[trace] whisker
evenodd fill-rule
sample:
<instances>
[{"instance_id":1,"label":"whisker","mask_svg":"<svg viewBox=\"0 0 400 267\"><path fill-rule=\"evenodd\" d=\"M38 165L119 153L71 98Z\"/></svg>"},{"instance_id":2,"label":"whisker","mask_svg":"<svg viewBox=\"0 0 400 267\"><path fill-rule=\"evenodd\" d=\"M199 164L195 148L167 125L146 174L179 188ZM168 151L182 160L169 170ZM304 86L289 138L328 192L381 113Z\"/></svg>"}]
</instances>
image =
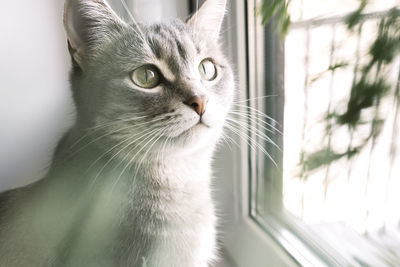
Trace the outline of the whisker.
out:
<instances>
[{"instance_id":1,"label":"whisker","mask_svg":"<svg viewBox=\"0 0 400 267\"><path fill-rule=\"evenodd\" d=\"M166 131L168 127L164 127L163 129L156 134L155 135L156 137L158 133L158 138L155 139L151 145L150 145L142 156L138 164L137 164L135 173L133 177L133 180L135 180L138 172L142 164L144 159L145 159L147 154L151 149L164 134ZM157 158L158 158L160 151L158 151L157 154Z\"/></svg>"},{"instance_id":2,"label":"whisker","mask_svg":"<svg viewBox=\"0 0 400 267\"><path fill-rule=\"evenodd\" d=\"M110 125L112 125L120 122L133 121L150 117L150 115L146 115L137 117L132 117L132 115L138 115L136 114L123 114L125 115L118 117L120 118L113 119L113 121L112 121L98 125L91 127L87 128L87 130L95 130L95 129Z\"/></svg>"},{"instance_id":3,"label":"whisker","mask_svg":"<svg viewBox=\"0 0 400 267\"><path fill-rule=\"evenodd\" d=\"M71 157L75 155L81 151L85 148L97 141L103 138L119 132L124 131L122 130L134 129L134 128L149 124L165 119L163 118L159 118L150 121L137 124L131 125L117 129L111 132L106 133L92 140L88 143L83 146L76 151L75 152L71 152ZM97 132L92 132L88 137Z\"/></svg>"},{"instance_id":4,"label":"whisker","mask_svg":"<svg viewBox=\"0 0 400 267\"><path fill-rule=\"evenodd\" d=\"M156 129L154 130L158 130L153 136L150 134L149 133L148 138L144 139L146 140L150 139L147 143L143 145L129 161L125 166L116 180L111 189L111 192L113 192L115 186L116 186L123 175L128 167L129 167L139 153L153 140L157 137L160 132L164 130L164 129ZM138 170L137 168L136 172L136 174ZM130 154L129 152L128 156Z\"/></svg>"},{"instance_id":5,"label":"whisker","mask_svg":"<svg viewBox=\"0 0 400 267\"><path fill-rule=\"evenodd\" d=\"M271 123L275 124L280 126L278 122L276 120L262 112L255 109L253 110L245 110L239 107L236 108L238 109L232 109L228 112L237 112L239 113L248 115L252 117L257 116L267 120L268 121L264 121L267 122L271 125L272 125Z\"/></svg>"},{"instance_id":6,"label":"whisker","mask_svg":"<svg viewBox=\"0 0 400 267\"><path fill-rule=\"evenodd\" d=\"M270 159L275 166L276 167L278 167L277 163L275 161L271 156L264 148L263 146L262 146L257 142L250 136L246 133L245 132L241 132L240 129L236 128L236 126L227 122L226 127L227 125L227 129L228 129L237 135L247 143L252 149L255 153L257 151L255 147L253 146L255 145ZM248 141L250 140L251 142Z\"/></svg>"},{"instance_id":7,"label":"whisker","mask_svg":"<svg viewBox=\"0 0 400 267\"><path fill-rule=\"evenodd\" d=\"M149 133L146 133L147 136L146 137L143 141L133 147L134 150L139 145L152 137L152 134L158 133L159 128L155 127L157 128L152 129ZM129 156L131 152L129 152L122 160L121 162L124 162ZM131 151L133 151L132 149Z\"/></svg>"},{"instance_id":8,"label":"whisker","mask_svg":"<svg viewBox=\"0 0 400 267\"><path fill-rule=\"evenodd\" d=\"M152 145L149 146L149 147L143 155L141 161L139 162L139 166L140 166L143 160L146 156L147 154L154 145L163 135L166 131L167 127L165 127L160 131L158 133L158 138L153 141Z\"/></svg>"},{"instance_id":9,"label":"whisker","mask_svg":"<svg viewBox=\"0 0 400 267\"><path fill-rule=\"evenodd\" d=\"M280 95L265 95L267 96L263 96L251 98L244 100L237 101L233 101L233 103L241 103L250 102L248 101L263 99L273 97L277 97Z\"/></svg>"},{"instance_id":10,"label":"whisker","mask_svg":"<svg viewBox=\"0 0 400 267\"><path fill-rule=\"evenodd\" d=\"M147 133L152 130L144 130L137 133L132 136L130 136L123 140L126 140L122 142L120 142L109 149L98 158L90 165L88 169L89 169L94 165L103 157L108 154L114 149L119 146L126 141L132 141L135 137L140 135L144 136L144 134L148 134ZM138 138L134 140L139 140L143 137L138 137L140 138Z\"/></svg>"},{"instance_id":11,"label":"whisker","mask_svg":"<svg viewBox=\"0 0 400 267\"><path fill-rule=\"evenodd\" d=\"M161 145L161 149L162 153L161 152L162 158L165 158L166 146L166 145L170 139L170 136L168 135L165 140L162 146Z\"/></svg>"},{"instance_id":12,"label":"whisker","mask_svg":"<svg viewBox=\"0 0 400 267\"><path fill-rule=\"evenodd\" d=\"M230 135L224 134L223 133L221 137L224 144L225 143L227 145L231 152L233 152L232 146L231 146L232 144L232 140L231 142L232 138L230 137L228 136Z\"/></svg>"},{"instance_id":13,"label":"whisker","mask_svg":"<svg viewBox=\"0 0 400 267\"><path fill-rule=\"evenodd\" d=\"M145 43L144 37L145 37L144 33L141 30L130 9L129 8L126 3L125 0L120 0L125 10L128 14L132 22L137 28L140 33L140 36L143 42ZM135 32L139 34L135 29L133 29Z\"/></svg>"},{"instance_id":14,"label":"whisker","mask_svg":"<svg viewBox=\"0 0 400 267\"><path fill-rule=\"evenodd\" d=\"M147 130L149 131L144 130L136 135L128 138L124 141L115 146L111 149L101 155L96 161L96 162L109 153L116 147L122 145L122 143L130 142L126 145L111 157L103 166L97 174L93 180L92 185L94 185L94 184L103 171L112 161L115 158L124 150L134 143L140 140L144 137L153 132L153 130ZM139 138L135 139L133 138L138 135L140 134L142 135ZM141 141L140 143L136 145L133 149L142 143ZM90 166L92 167L95 163L94 163Z\"/></svg>"},{"instance_id":15,"label":"whisker","mask_svg":"<svg viewBox=\"0 0 400 267\"><path fill-rule=\"evenodd\" d=\"M223 135L223 139L224 137L226 141L227 139L227 142L231 142L231 144L235 144L240 150L240 145L231 137L227 134L224 133Z\"/></svg>"},{"instance_id":16,"label":"whisker","mask_svg":"<svg viewBox=\"0 0 400 267\"><path fill-rule=\"evenodd\" d=\"M246 105L234 104L232 105L246 109L248 109L255 112L257 114L263 117L267 118L272 121L278 125L280 125L281 126L279 122L278 122L274 119L266 114L252 107Z\"/></svg>"},{"instance_id":17,"label":"whisker","mask_svg":"<svg viewBox=\"0 0 400 267\"><path fill-rule=\"evenodd\" d=\"M88 131L87 132L71 145L70 148L71 149L77 145L80 141L84 141L81 139L84 139L95 132L97 130L99 130L108 126L120 123L121 122L128 122L141 119L148 117L149 116L144 116L132 118L122 118L122 115L121 118L118 118L116 119L111 122L109 122L98 125L84 129L84 131ZM125 113L124 116L126 115Z\"/></svg>"},{"instance_id":18,"label":"whisker","mask_svg":"<svg viewBox=\"0 0 400 267\"><path fill-rule=\"evenodd\" d=\"M256 136L269 143L276 147L279 151L281 151L280 147L268 136L258 129L256 128L246 127L246 125L239 121L228 118L227 117L227 121L229 121L238 125L256 135Z\"/></svg>"},{"instance_id":19,"label":"whisker","mask_svg":"<svg viewBox=\"0 0 400 267\"><path fill-rule=\"evenodd\" d=\"M233 111L232 111L229 113L236 115L237 115L251 121L252 122L258 126L269 132L274 133L278 132L278 133L282 135L283 134L281 131L271 124L261 119L262 118L252 116L249 114ZM269 126L272 130L267 128L264 126L262 124ZM261 122L261 125L260 123L258 122Z\"/></svg>"},{"instance_id":20,"label":"whisker","mask_svg":"<svg viewBox=\"0 0 400 267\"><path fill-rule=\"evenodd\" d=\"M275 161L267 151L257 142L247 134L239 131L232 126L231 125L228 129L230 130L237 135L247 143L252 149L255 153L257 151L256 147L262 151L272 162L275 166L276 167L278 167L276 162ZM251 140L251 142L247 141L250 140Z\"/></svg>"}]
</instances>

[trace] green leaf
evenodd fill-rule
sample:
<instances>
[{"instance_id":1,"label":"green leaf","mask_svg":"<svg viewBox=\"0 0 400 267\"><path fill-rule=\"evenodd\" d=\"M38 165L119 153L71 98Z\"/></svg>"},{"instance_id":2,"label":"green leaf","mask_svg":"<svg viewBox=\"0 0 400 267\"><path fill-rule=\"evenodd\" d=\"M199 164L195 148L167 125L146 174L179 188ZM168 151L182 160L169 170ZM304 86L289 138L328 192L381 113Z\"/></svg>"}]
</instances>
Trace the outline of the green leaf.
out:
<instances>
[{"instance_id":1,"label":"green leaf","mask_svg":"<svg viewBox=\"0 0 400 267\"><path fill-rule=\"evenodd\" d=\"M329 165L338 160L344 157L350 158L354 156L358 151L358 148L355 148L344 153L339 153L335 152L330 148L324 148L320 150L306 155L305 154L305 159L303 163L304 172L307 173L311 172L324 166L325 166Z\"/></svg>"},{"instance_id":2,"label":"green leaf","mask_svg":"<svg viewBox=\"0 0 400 267\"><path fill-rule=\"evenodd\" d=\"M346 22L348 29L353 29L355 25L359 24L362 18L362 14L364 10L368 3L368 0L362 0L359 6L359 8L347 17Z\"/></svg>"},{"instance_id":3,"label":"green leaf","mask_svg":"<svg viewBox=\"0 0 400 267\"><path fill-rule=\"evenodd\" d=\"M273 0L273 2L271 5L270 1L266 0L264 0L261 8L262 20L262 24L265 25L276 13L280 5L282 5L283 0Z\"/></svg>"},{"instance_id":4,"label":"green leaf","mask_svg":"<svg viewBox=\"0 0 400 267\"><path fill-rule=\"evenodd\" d=\"M262 16L262 24L265 25L272 20L273 22L273 26L279 30L282 37L286 36L289 30L291 24L290 15L288 11L288 5L290 4L285 1L287 0L263 0L261 7L257 13Z\"/></svg>"},{"instance_id":5,"label":"green leaf","mask_svg":"<svg viewBox=\"0 0 400 267\"><path fill-rule=\"evenodd\" d=\"M337 69L343 68L348 66L350 64L347 62L340 62L338 63L337 63L328 67L328 70L331 71L335 71Z\"/></svg>"},{"instance_id":6,"label":"green leaf","mask_svg":"<svg viewBox=\"0 0 400 267\"><path fill-rule=\"evenodd\" d=\"M389 92L391 87L382 78L370 83L366 79L362 79L352 86L350 98L347 105L347 110L343 114L338 116L337 122L342 125L347 124L352 127L355 127L360 119L361 111L368 108L372 107L379 102L381 98Z\"/></svg>"}]
</instances>

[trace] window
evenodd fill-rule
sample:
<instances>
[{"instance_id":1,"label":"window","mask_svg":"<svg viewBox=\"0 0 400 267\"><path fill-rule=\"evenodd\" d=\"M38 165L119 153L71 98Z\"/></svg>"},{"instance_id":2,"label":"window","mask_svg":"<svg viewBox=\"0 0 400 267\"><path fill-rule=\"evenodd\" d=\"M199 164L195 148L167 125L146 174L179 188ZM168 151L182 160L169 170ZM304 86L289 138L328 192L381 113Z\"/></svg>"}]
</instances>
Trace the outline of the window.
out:
<instances>
[{"instance_id":1,"label":"window","mask_svg":"<svg viewBox=\"0 0 400 267\"><path fill-rule=\"evenodd\" d=\"M246 119L249 127L247 142L240 137L236 139L242 149L236 150L232 160L241 163L233 170L234 182L224 184L233 194L220 197L227 203L240 203L234 210L228 210L226 245L228 251L239 266L280 266L284 265L321 266L394 266L400 262L400 179L400 158L396 152L399 148L399 102L389 99L377 111L385 116L385 122L381 136L371 139L358 156L338 160L310 172L304 171L304 157L326 146L339 151L347 151L361 142L372 132L367 126L355 132L344 129L325 131L330 128L325 119L327 113L345 110L351 86L359 79L359 69L368 62L368 49L376 36L379 22L392 8L400 5L399 1L372 1L363 11L362 18L352 32L348 31L345 22L349 14L359 7L359 1L345 1L291 0L292 26L284 42L272 25L262 27L260 18L254 12L260 5L260 1L235 1L231 4L228 27L234 26L236 32L226 38L231 41L232 56L238 69L239 81L240 94L238 103L234 108L252 115ZM399 77L399 57L384 72L393 90L398 90ZM364 115L371 118L375 115L368 112ZM266 122L262 126L258 123L261 118ZM260 132L268 133L268 137L261 136ZM261 111L270 117L262 116L257 110Z\"/></svg>"}]
</instances>

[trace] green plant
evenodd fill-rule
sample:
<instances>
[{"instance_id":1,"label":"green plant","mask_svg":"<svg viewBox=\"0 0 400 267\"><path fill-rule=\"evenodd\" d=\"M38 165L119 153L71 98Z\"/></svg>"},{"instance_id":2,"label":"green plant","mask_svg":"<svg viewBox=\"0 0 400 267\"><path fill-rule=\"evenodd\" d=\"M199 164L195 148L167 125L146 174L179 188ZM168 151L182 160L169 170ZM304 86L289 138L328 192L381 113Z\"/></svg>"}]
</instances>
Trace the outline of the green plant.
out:
<instances>
[{"instance_id":1,"label":"green plant","mask_svg":"<svg viewBox=\"0 0 400 267\"><path fill-rule=\"evenodd\" d=\"M329 144L315 152L303 152L300 158L301 173L299 177L306 178L310 172L344 158L350 159L361 152L372 141L373 147L376 139L381 133L386 120L379 112L383 98L392 98L396 107L396 112L400 112L400 84L393 85L388 82L388 69L393 65L394 61L400 54L400 9L393 8L388 14L380 19L377 25L377 35L370 47L368 53L369 60L364 64L357 67L356 79L351 86L346 106L346 110L342 112L328 110L324 119L326 125L326 136L333 136L336 130L342 127L346 127L350 133L354 133L361 127L369 126L371 133L359 143L348 147L347 151L343 152L335 151ZM276 26L284 37L288 31L290 26L290 16L288 12L289 1L281 0L264 0L260 9L263 25L272 19L278 23ZM364 20L364 11L368 4L368 0L361 0L358 9L348 16L345 22L349 31L356 35ZM327 73L348 67L348 61L332 64L327 70L313 78L310 82L314 82ZM372 112L373 116L361 116L367 110Z\"/></svg>"},{"instance_id":2,"label":"green plant","mask_svg":"<svg viewBox=\"0 0 400 267\"><path fill-rule=\"evenodd\" d=\"M265 25L272 20L273 26L279 30L282 37L286 36L291 24L290 15L288 11L288 7L291 1L281 0L263 0L262 4L257 13L261 15L262 19L262 24Z\"/></svg>"},{"instance_id":3,"label":"green plant","mask_svg":"<svg viewBox=\"0 0 400 267\"><path fill-rule=\"evenodd\" d=\"M397 9L392 9L387 16L381 18L378 24L378 33L376 38L371 45L369 49L369 60L359 68L358 78L351 87L345 111L341 113L334 111L326 116L325 120L327 124L327 135L334 135L337 128L342 127L347 127L350 132L355 132L361 127L369 126L370 132L368 136L360 143L353 147L350 146L346 152L341 152L335 151L329 145L317 151L305 154L300 163L303 167L303 173L302 177L307 177L307 173L332 163L340 159L345 158L349 159L358 154L371 142L374 144L377 137L381 134L385 121L384 115L379 112L383 98L393 98L397 107L400 103L399 84L393 86L388 81L388 74L387 70L393 64L396 57L400 55L400 11ZM346 23L351 32L355 27L361 23L363 18L362 11L367 4L366 1L362 1L359 9L349 16ZM365 110L372 110L373 116L367 117L362 115ZM327 71L334 71L338 67L330 67ZM339 68L347 66L343 64Z\"/></svg>"}]
</instances>

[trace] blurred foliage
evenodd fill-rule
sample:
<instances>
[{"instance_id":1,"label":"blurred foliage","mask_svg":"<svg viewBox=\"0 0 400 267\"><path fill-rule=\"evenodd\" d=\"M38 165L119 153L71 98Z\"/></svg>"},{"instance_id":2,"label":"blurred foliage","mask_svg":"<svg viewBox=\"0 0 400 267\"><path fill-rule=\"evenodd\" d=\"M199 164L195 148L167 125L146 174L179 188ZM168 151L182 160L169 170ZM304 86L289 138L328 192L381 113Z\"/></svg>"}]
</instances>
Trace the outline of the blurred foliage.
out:
<instances>
[{"instance_id":1,"label":"blurred foliage","mask_svg":"<svg viewBox=\"0 0 400 267\"><path fill-rule=\"evenodd\" d=\"M331 148L330 143L326 147L314 152L303 152L300 158L300 166L302 166L301 177L308 177L307 173L328 165L334 162L345 158L349 159L360 153L368 143L379 136L383 128L385 121L381 114L379 114L379 109L382 103L382 99L388 97L393 98L398 106L400 102L399 84L394 86L388 82L388 74L384 67L389 68L394 62L395 58L400 55L400 9L393 8L386 16L380 18L377 24L377 36L369 48L368 55L368 61L364 64L357 67L356 79L351 86L350 94L347 101L346 110L342 112L328 110L327 115L324 119L327 125L326 130L326 136L333 136L335 129L342 127L347 127L350 133L354 133L361 127L369 126L371 130L369 135L359 144L352 147L350 145L347 151L342 153L335 151ZM263 0L258 12L262 17L262 21L263 25L271 22L274 27L279 30L282 37L285 37L288 32L291 23L288 8L290 1L282 0ZM353 34L358 34L356 27L361 32L361 27L365 19L365 8L369 5L368 0L360 0L360 4L357 10L356 10L346 18L345 23L349 31ZM311 83L316 81L326 74L350 66L349 62L345 61L333 64L325 71L312 78ZM372 111L373 116L361 116L366 111Z\"/></svg>"},{"instance_id":2,"label":"blurred foliage","mask_svg":"<svg viewBox=\"0 0 400 267\"><path fill-rule=\"evenodd\" d=\"M336 117L337 124L342 125L347 125L352 128L356 128L360 123L365 124L365 122L361 120L361 112L366 109L374 107L376 108L382 97L386 95L390 89L390 85L381 77L374 81L367 81L366 76L361 79L352 86L349 100L347 104L347 109L344 113L340 114L333 114L332 116Z\"/></svg>"},{"instance_id":3,"label":"blurred foliage","mask_svg":"<svg viewBox=\"0 0 400 267\"><path fill-rule=\"evenodd\" d=\"M353 28L361 22L362 14L364 12L366 5L367 7L368 1L366 0L362 0L360 4L358 9L348 16L346 20L346 23L349 29L351 29Z\"/></svg>"},{"instance_id":4,"label":"blurred foliage","mask_svg":"<svg viewBox=\"0 0 400 267\"><path fill-rule=\"evenodd\" d=\"M336 71L334 70L339 69L349 66L349 63L347 62L338 62L328 67L328 69L318 74L313 78L311 79L311 83L312 83L318 80L324 75L332 71Z\"/></svg>"},{"instance_id":5,"label":"blurred foliage","mask_svg":"<svg viewBox=\"0 0 400 267\"><path fill-rule=\"evenodd\" d=\"M329 148L324 148L320 150L313 153L307 155L303 155L304 160L303 163L303 170L306 174L307 173L311 172L323 166L329 165L335 161L341 159L345 157L350 158L357 154L358 153L360 148L356 147L351 149L344 153L339 153L334 151Z\"/></svg>"},{"instance_id":6,"label":"blurred foliage","mask_svg":"<svg viewBox=\"0 0 400 267\"><path fill-rule=\"evenodd\" d=\"M290 27L291 22L290 15L288 11L288 7L291 1L281 0L263 0L259 9L258 14L261 15L262 20L262 24L265 25L271 21L273 23L273 27L278 29L282 37L285 37Z\"/></svg>"},{"instance_id":7,"label":"blurred foliage","mask_svg":"<svg viewBox=\"0 0 400 267\"><path fill-rule=\"evenodd\" d=\"M372 142L381 134L385 121L384 116L379 111L383 99L388 97L393 99L398 106L400 100L399 89L399 85L392 85L389 81L387 70L393 65L394 61L400 54L400 11L394 7L387 15L379 19L377 26L377 36L370 46L368 52L368 61L359 67L355 77L357 77L351 87L350 94L347 101L346 110L342 112L333 111L333 112L328 111L325 120L327 125L326 130L326 136L333 136L335 129L342 127L347 127L350 133L355 132L361 127L369 126L370 130L370 134L359 144L354 147L349 146L348 151L341 153L333 150L329 144L325 147L315 152L305 153L301 156L300 164L302 167L302 172L301 177L307 177L308 173L342 159L349 159L360 153L372 140ZM354 28L359 27L363 23L364 17L363 12L368 3L367 1L363 0L357 10L347 17L346 23L349 31L355 34ZM343 62L329 67L326 72L331 72L348 66L348 63ZM312 82L317 80L323 75L319 75L312 80ZM363 113L372 115L366 116L362 116ZM371 113L364 113L367 111Z\"/></svg>"}]
</instances>

